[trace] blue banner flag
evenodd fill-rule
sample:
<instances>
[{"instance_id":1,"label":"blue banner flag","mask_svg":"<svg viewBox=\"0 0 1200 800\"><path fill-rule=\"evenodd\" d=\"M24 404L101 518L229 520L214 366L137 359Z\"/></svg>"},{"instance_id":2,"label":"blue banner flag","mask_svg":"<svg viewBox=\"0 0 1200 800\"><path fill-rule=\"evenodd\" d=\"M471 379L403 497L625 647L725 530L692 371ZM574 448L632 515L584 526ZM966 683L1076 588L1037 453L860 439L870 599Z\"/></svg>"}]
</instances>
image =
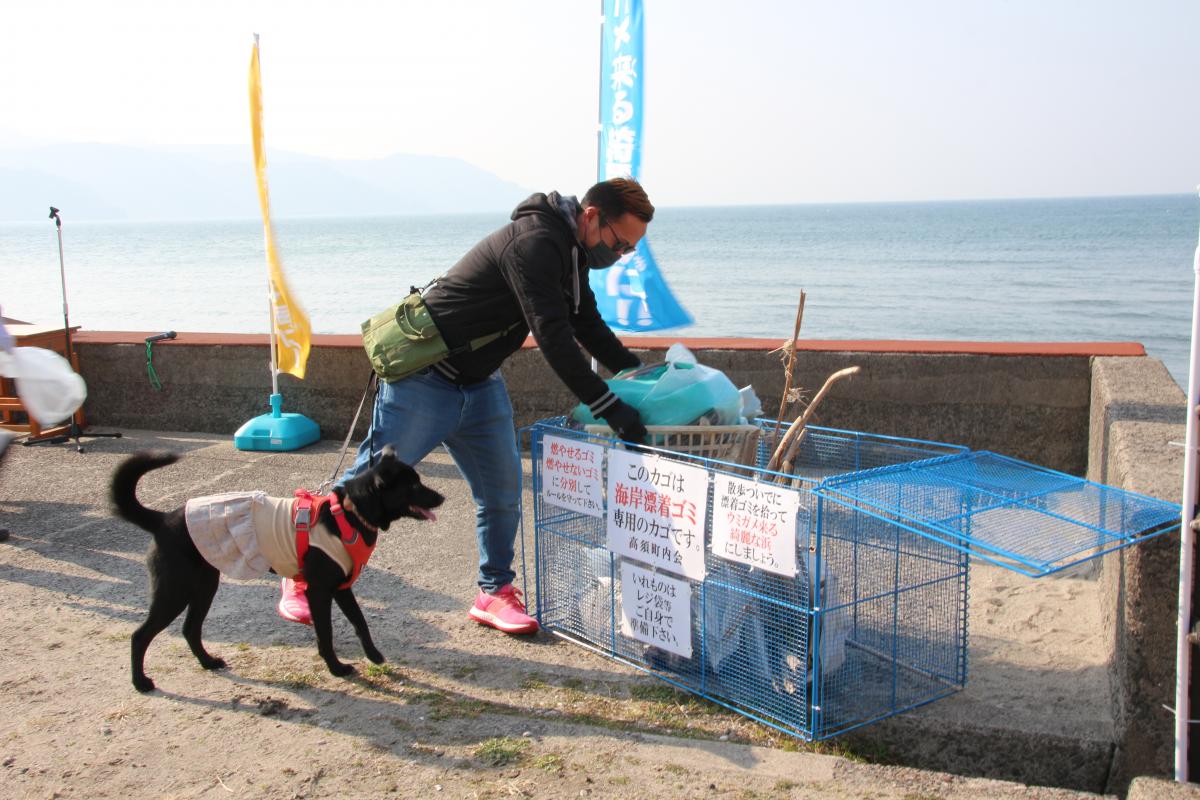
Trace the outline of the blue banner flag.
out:
<instances>
[{"instance_id":1,"label":"blue banner flag","mask_svg":"<svg viewBox=\"0 0 1200 800\"><path fill-rule=\"evenodd\" d=\"M599 180L625 176L640 177L643 118L643 0L603 0L600 87L600 121L598 167ZM659 271L647 239L643 237L635 251L609 269L590 271L590 282L601 316L613 329L625 331L654 331L689 325L694 320L675 298Z\"/></svg>"}]
</instances>

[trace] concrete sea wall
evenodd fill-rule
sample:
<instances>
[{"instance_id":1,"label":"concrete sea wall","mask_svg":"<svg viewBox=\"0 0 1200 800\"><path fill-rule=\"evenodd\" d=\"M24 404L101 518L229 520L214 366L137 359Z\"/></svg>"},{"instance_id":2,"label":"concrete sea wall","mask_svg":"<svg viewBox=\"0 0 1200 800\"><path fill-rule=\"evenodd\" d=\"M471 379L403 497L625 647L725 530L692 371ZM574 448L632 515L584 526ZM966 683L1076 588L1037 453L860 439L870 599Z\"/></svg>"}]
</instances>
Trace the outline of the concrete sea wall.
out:
<instances>
[{"instance_id":1,"label":"concrete sea wall","mask_svg":"<svg viewBox=\"0 0 1200 800\"><path fill-rule=\"evenodd\" d=\"M1079 475L1086 471L1092 359L1095 355L1145 357L1140 344L1032 344L920 342L801 342L794 382L810 398L830 373L852 364L861 367L860 375L837 384L819 408L818 425L943 441L999 452ZM244 421L269 410L269 350L266 335L181 333L176 340L154 344L153 363L164 389L156 392L147 378L144 333L80 332L77 339L80 367L89 387L88 415L93 424L171 430L233 433ZM324 438L341 439L354 415L370 370L357 336L316 336L305 381L279 376L285 411L302 413L319 423ZM722 370L739 386L753 385L768 415L776 415L786 375L774 340L684 339L704 363ZM577 401L553 373L535 347L528 346L507 362L503 370L519 425L568 412ZM660 359L672 340L637 337L628 342L646 362Z\"/></svg>"}]
</instances>

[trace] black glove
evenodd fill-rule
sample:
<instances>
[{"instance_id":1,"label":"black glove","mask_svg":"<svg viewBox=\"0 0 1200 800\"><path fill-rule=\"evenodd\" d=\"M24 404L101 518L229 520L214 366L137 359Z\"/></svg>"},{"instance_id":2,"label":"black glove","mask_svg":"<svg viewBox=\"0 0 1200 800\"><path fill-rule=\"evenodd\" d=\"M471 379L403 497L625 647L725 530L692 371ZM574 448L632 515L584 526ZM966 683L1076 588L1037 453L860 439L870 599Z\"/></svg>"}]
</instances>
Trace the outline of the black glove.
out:
<instances>
[{"instance_id":1,"label":"black glove","mask_svg":"<svg viewBox=\"0 0 1200 800\"><path fill-rule=\"evenodd\" d=\"M648 432L642 421L639 413L636 408L619 399L617 399L601 416L618 435L624 441L636 444L645 444Z\"/></svg>"},{"instance_id":2,"label":"black glove","mask_svg":"<svg viewBox=\"0 0 1200 800\"><path fill-rule=\"evenodd\" d=\"M641 362L635 358L636 363L632 366L626 367L619 370L614 370L613 379L619 379L634 374L644 366Z\"/></svg>"}]
</instances>

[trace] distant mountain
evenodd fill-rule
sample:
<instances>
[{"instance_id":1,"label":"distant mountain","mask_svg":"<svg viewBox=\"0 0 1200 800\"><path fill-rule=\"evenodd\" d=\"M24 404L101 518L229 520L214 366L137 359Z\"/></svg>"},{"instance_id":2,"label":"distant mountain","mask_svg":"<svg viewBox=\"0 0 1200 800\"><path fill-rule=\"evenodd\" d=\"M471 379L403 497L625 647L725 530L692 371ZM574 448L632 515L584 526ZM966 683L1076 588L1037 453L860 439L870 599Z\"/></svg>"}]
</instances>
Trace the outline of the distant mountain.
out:
<instances>
[{"instance_id":1,"label":"distant mountain","mask_svg":"<svg viewBox=\"0 0 1200 800\"><path fill-rule=\"evenodd\" d=\"M74 220L187 220L257 218L259 213L250 148L214 147L177 151L102 144L63 143L39 146L0 147L0 221L43 219L52 203ZM268 152L268 175L273 217L299 217L508 211L531 191L456 158L399 154L376 160L336 160L283 152Z\"/></svg>"}]
</instances>

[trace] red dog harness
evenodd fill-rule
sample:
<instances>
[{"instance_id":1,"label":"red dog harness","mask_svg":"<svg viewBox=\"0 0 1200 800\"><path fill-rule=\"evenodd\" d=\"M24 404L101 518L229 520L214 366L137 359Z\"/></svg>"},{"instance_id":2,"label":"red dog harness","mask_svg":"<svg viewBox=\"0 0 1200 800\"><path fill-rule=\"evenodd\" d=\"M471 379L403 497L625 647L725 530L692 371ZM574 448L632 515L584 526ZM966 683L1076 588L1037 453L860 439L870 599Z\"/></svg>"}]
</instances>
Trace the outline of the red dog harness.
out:
<instances>
[{"instance_id":1,"label":"red dog harness","mask_svg":"<svg viewBox=\"0 0 1200 800\"><path fill-rule=\"evenodd\" d=\"M309 547L309 530L318 519L322 507L327 505L337 524L341 542L353 562L351 573L347 581L337 588L342 589L350 588L357 579L373 553L374 545L368 545L357 530L353 528L345 517L343 508L335 492L328 495L314 495L303 489L296 489L295 494L297 499L294 507L293 518L296 535L297 561L302 570L306 552ZM302 573L293 578L299 580L303 579Z\"/></svg>"}]
</instances>

